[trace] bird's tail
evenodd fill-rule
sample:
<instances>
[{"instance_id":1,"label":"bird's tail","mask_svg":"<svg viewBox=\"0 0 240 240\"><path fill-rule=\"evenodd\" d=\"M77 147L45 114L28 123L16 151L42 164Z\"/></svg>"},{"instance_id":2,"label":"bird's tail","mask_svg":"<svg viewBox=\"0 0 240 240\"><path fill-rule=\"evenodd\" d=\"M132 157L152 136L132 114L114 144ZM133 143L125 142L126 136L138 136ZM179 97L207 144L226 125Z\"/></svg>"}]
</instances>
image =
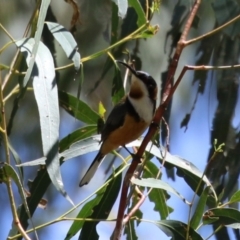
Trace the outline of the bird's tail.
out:
<instances>
[{"instance_id":1,"label":"bird's tail","mask_svg":"<svg viewBox=\"0 0 240 240\"><path fill-rule=\"evenodd\" d=\"M103 157L104 159L104 155L102 155L100 151L99 151L97 155L88 169L84 176L81 180L79 184L80 187L86 184L88 184L94 175L98 167L102 161Z\"/></svg>"}]
</instances>

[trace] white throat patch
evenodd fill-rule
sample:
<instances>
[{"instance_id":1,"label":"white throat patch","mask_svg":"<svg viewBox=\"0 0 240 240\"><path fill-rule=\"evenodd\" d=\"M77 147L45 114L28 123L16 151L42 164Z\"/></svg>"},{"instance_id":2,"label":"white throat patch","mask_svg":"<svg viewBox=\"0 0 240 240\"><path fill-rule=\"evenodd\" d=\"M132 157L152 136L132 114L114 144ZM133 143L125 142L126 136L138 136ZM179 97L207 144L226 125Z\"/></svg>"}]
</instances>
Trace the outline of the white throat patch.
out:
<instances>
[{"instance_id":1,"label":"white throat patch","mask_svg":"<svg viewBox=\"0 0 240 240\"><path fill-rule=\"evenodd\" d=\"M129 100L130 102L133 106L135 110L141 119L145 121L145 122L150 124L152 120L153 116L153 104L149 97L147 96L143 96L143 97L139 99L135 99L131 97L128 95Z\"/></svg>"}]
</instances>

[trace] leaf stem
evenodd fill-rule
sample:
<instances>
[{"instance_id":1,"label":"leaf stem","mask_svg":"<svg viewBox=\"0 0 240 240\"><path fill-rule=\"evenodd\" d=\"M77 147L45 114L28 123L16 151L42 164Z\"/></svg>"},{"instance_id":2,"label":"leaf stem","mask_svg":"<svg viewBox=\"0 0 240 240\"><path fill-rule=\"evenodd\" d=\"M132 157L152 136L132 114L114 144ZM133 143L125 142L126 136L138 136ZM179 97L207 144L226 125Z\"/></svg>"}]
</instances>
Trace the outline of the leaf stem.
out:
<instances>
[{"instance_id":1,"label":"leaf stem","mask_svg":"<svg viewBox=\"0 0 240 240\"><path fill-rule=\"evenodd\" d=\"M15 42L15 40L7 30L0 22L0 27L11 40L13 42Z\"/></svg>"}]
</instances>

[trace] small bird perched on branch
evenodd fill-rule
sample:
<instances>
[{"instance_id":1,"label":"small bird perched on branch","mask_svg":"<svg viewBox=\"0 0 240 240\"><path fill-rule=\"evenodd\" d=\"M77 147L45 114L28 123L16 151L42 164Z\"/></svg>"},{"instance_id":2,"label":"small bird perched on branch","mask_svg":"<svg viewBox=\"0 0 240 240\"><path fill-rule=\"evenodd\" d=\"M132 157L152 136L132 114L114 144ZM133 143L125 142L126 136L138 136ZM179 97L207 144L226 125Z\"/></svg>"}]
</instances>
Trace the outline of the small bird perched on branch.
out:
<instances>
[{"instance_id":1,"label":"small bird perched on branch","mask_svg":"<svg viewBox=\"0 0 240 240\"><path fill-rule=\"evenodd\" d=\"M125 146L126 144L131 142L135 140L148 128L151 123L154 116L156 107L157 89L157 85L154 79L147 73L142 71L138 71L134 70L131 66L121 61L118 61L130 70L132 74L130 85L130 91L119 103L115 105L107 119L101 134L101 140L102 144L98 153L84 176L81 180L79 186L82 186L89 183L96 171L99 165L102 161L105 155L121 146Z\"/></svg>"}]
</instances>

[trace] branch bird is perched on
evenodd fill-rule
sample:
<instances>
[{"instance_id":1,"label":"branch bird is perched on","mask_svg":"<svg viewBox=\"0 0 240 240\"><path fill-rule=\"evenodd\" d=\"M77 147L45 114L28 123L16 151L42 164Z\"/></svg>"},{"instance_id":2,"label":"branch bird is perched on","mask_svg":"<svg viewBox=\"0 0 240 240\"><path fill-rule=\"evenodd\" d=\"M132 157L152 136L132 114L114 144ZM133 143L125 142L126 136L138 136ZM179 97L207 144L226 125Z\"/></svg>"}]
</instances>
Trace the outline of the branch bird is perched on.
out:
<instances>
[{"instance_id":1,"label":"branch bird is perched on","mask_svg":"<svg viewBox=\"0 0 240 240\"><path fill-rule=\"evenodd\" d=\"M129 93L117 104L115 106L107 119L101 134L101 140L102 144L100 149L94 160L79 184L81 186L88 184L91 179L95 173L99 165L102 161L105 155L117 148L133 141L137 139L147 128L151 124L155 111L156 107L157 89L157 85L155 81L148 73L141 71L137 71L127 64L123 62L117 61L127 67L131 72L132 74Z\"/></svg>"}]
</instances>

